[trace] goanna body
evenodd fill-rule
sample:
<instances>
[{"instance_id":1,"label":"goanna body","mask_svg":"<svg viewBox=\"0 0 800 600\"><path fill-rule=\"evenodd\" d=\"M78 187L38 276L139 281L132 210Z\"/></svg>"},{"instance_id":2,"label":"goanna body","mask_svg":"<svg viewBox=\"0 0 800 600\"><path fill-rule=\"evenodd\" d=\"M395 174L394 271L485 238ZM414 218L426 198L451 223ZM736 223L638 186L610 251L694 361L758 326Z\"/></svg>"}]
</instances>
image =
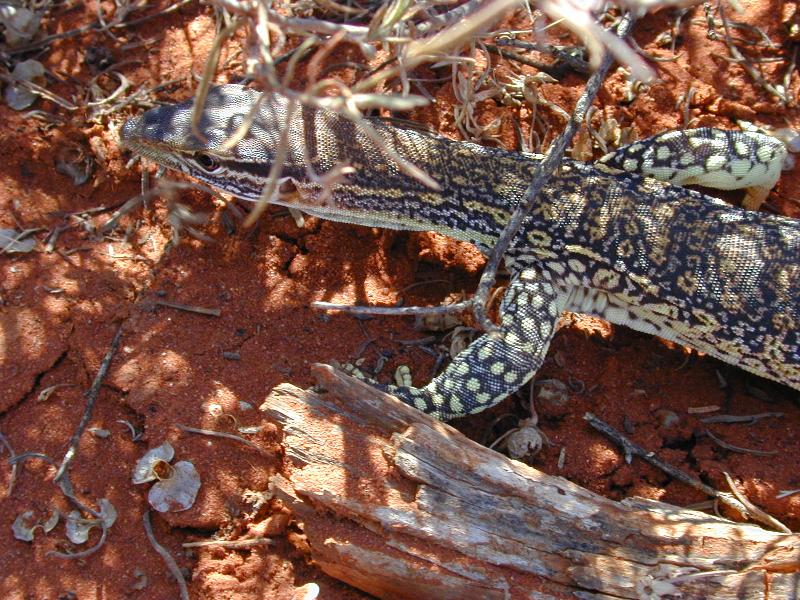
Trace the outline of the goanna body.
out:
<instances>
[{"instance_id":1,"label":"goanna body","mask_svg":"<svg viewBox=\"0 0 800 600\"><path fill-rule=\"evenodd\" d=\"M566 160L540 193L505 259L513 278L501 308L501 339L478 341L426 388L393 388L404 400L445 419L482 410L523 384L541 364L560 312L568 310L598 315L610 321L684 344L754 373L800 390L800 221L736 208L708 195L620 170L647 166L640 143L606 161L590 164ZM463 143L370 121L372 136L356 124L329 111L302 107L291 113L283 96L264 96L236 85L213 88L199 126L206 139L195 138L188 121L192 103L158 108L128 122L122 132L125 144L145 155L245 199L258 199L285 129L288 150L281 177L298 191L273 200L333 220L405 230L434 230L489 251L529 186L538 157ZM664 169L713 185L717 170L726 180L719 187L746 187L779 164L784 148L761 137L698 129L691 135L673 132L653 148ZM440 189L426 186L387 157L387 147L428 174ZM244 120L255 102L261 103L250 131L229 150L223 146ZM344 164L354 169L324 193L319 177Z\"/></svg>"}]
</instances>

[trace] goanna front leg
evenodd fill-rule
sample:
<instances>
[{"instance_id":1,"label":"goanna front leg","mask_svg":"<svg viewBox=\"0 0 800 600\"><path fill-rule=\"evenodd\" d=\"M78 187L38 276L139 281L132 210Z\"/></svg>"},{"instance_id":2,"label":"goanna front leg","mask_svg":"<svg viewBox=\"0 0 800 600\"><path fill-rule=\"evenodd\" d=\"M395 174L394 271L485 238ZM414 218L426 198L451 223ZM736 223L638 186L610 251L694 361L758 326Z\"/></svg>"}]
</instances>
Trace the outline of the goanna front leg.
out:
<instances>
[{"instance_id":1,"label":"goanna front leg","mask_svg":"<svg viewBox=\"0 0 800 600\"><path fill-rule=\"evenodd\" d=\"M446 370L423 388L377 385L382 389L396 396L406 403L442 420L447 420L482 411L498 403L526 383L542 365L559 316L563 309L563 299L552 285L541 277L536 270L524 270L513 278L505 294L500 309L501 324L498 332L481 336L454 358Z\"/></svg>"},{"instance_id":2,"label":"goanna front leg","mask_svg":"<svg viewBox=\"0 0 800 600\"><path fill-rule=\"evenodd\" d=\"M726 130L711 128L699 128L662 133L625 146L600 158L598 164L683 186L693 184L724 190L747 188L747 194L743 202L744 208L757 209L779 179L787 154L786 146L777 138L757 132Z\"/></svg>"}]
</instances>

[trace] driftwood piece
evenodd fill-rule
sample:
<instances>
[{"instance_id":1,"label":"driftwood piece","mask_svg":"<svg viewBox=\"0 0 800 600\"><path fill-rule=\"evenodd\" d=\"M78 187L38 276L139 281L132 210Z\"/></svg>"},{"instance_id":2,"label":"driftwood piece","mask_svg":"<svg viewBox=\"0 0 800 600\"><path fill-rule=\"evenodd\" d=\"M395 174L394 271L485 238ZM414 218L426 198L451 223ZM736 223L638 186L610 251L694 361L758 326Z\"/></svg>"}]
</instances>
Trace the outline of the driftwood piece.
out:
<instances>
[{"instance_id":1,"label":"driftwood piece","mask_svg":"<svg viewBox=\"0 0 800 600\"><path fill-rule=\"evenodd\" d=\"M562 478L550 476L472 442L457 431L360 382L319 364L313 372L328 393L317 394L285 384L274 389L260 409L282 428L287 461L285 472L271 479L272 491L292 509L304 528L314 561L327 573L381 598L443 599L502 598L800 598L800 535L778 533L653 501L634 499L618 502L603 498Z\"/></svg>"}]
</instances>

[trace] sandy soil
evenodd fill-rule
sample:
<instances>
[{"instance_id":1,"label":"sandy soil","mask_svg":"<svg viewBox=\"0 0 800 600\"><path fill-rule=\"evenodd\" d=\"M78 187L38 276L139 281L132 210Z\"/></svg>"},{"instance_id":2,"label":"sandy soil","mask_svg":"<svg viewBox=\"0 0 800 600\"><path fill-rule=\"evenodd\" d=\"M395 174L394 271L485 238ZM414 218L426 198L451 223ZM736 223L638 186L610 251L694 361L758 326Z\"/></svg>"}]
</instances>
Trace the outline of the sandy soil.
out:
<instances>
[{"instance_id":1,"label":"sandy soil","mask_svg":"<svg viewBox=\"0 0 800 600\"><path fill-rule=\"evenodd\" d=\"M474 249L436 235L389 232L308 219L301 229L286 212L275 210L253 230L242 230L218 202L199 192L182 192L180 202L209 215L205 242L185 236L172 248L165 201L158 199L100 239L86 230L104 223L113 208L138 193L140 170L125 166L130 156L118 149L115 132L133 108L88 124L85 114L41 100L33 107L59 117L55 127L0 104L0 227L41 228L33 253L0 256L0 429L16 453L40 452L60 461L84 410L84 397L119 326L124 334L89 425L110 431L108 438L86 432L70 472L76 495L91 505L107 497L120 513L103 548L88 558L67 560L47 554L82 550L66 541L63 523L29 543L13 539L11 524L26 509L43 519L56 507L65 514L72 508L53 484L54 466L31 459L20 468L10 493L11 467L0 464L0 598L175 598L178 589L141 528L148 487L131 485L132 466L147 449L170 440L179 459L193 461L203 481L196 504L188 511L152 515L155 537L169 550L188 579L192 598L293 598L302 584L318 583L321 598L363 598L363 594L324 575L306 559L301 528L273 501L254 509L253 498L283 465L276 427L260 418L257 407L280 381L310 386L309 363L364 359L367 366L386 360L382 377L408 363L418 384L428 380L436 360L419 345L403 343L428 336L409 319L326 315L308 307L315 300L387 305L437 302L473 289L484 261ZM658 339L577 315L565 319L538 379L558 379L569 388L565 397L537 401L540 423L550 442L530 463L611 498L641 496L684 505L705 501L702 495L641 462L626 465L619 450L586 425L582 416L589 409L664 459L719 488L726 488L723 472L729 472L749 499L796 531L800 529L800 493L776 500L778 491L800 488L800 414L796 393ZM781 107L736 66L723 60L724 44L707 40L700 10L686 21L678 60L656 63L661 81L626 103L623 74L616 70L608 79L596 103L602 115L634 128L639 138L683 125L684 109L677 102L692 86L691 124L731 127L741 118L776 127L800 127L797 109ZM190 96L192 73L200 73L215 30L210 9L193 5L118 33L117 40L96 32L56 41L37 56L54 75L46 87L70 99L97 73L91 57L107 51L121 73L136 86L180 79L157 95L165 102ZM455 424L474 438L488 444L526 415L528 388L494 409ZM779 15L788 20L795 3L745 1L746 14L735 18L760 27L791 50ZM455 138L449 81L428 86L438 102L411 117ZM800 170L786 172L764 209L800 218L796 190ZM509 115L530 120L530 114L489 101L479 104L481 121L503 118L499 136L508 148L516 145ZM635 25L637 43L656 56L670 55L654 42L671 20L664 11ZM95 20L95 8L77 6L44 21L47 33L63 32ZM56 171L55 164L80 151L94 160L93 176L82 186ZM573 74L540 90L546 99L570 109L585 80ZM693 408L718 407L712 414L783 413L748 424L703 425ZM247 436L258 448L180 431L177 424L231 432L238 427L259 427ZM266 543L242 549L183 549L181 543L212 538L267 538ZM159 305L160 301L220 309L216 318ZM764 456L725 450L706 435L707 430L730 444L770 453ZM47 234L62 229L52 251L45 247ZM766 74L780 73L786 64L765 63ZM224 75L233 76L240 64L234 55ZM106 75L98 83L110 90L118 81ZM340 49L329 60L342 61L352 49ZM558 129L560 118L545 110L544 117ZM143 433L135 442L124 420ZM796 74L789 89L799 92Z\"/></svg>"}]
</instances>

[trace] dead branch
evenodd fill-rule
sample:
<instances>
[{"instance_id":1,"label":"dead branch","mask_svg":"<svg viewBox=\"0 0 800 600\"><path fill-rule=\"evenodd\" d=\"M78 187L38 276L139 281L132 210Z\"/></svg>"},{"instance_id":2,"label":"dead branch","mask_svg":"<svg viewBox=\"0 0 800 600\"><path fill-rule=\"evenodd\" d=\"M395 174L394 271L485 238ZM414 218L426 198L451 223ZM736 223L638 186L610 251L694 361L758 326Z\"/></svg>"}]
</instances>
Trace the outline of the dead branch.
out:
<instances>
[{"instance_id":1,"label":"dead branch","mask_svg":"<svg viewBox=\"0 0 800 600\"><path fill-rule=\"evenodd\" d=\"M560 478L545 474L474 443L455 430L354 379L318 364L313 372L329 393L319 394L286 384L276 387L260 409L282 427L287 460L286 472L271 479L272 490L303 524L313 559L326 573L382 598L634 598L796 598L800 585L800 535L782 534L653 501L632 498L616 503Z\"/></svg>"}]
</instances>

